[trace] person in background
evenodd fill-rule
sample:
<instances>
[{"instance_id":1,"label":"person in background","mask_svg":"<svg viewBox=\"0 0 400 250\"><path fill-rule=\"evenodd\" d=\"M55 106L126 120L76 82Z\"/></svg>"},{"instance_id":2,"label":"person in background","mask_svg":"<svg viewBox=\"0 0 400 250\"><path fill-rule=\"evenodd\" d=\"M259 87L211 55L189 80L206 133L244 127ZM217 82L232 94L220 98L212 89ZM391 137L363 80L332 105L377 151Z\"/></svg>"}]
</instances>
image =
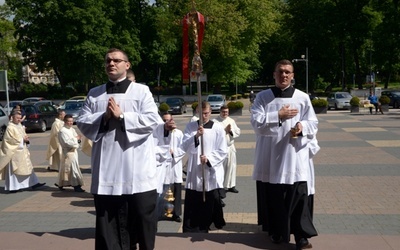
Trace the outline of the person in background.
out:
<instances>
[{"instance_id":1,"label":"person in background","mask_svg":"<svg viewBox=\"0 0 400 250\"><path fill-rule=\"evenodd\" d=\"M47 168L48 171L59 171L61 162L62 152L62 148L59 142L58 138L58 134L60 130L64 125L64 121L63 120L65 115L65 111L61 110L59 110L56 118L52 125L50 133L49 145L48 145L46 161L47 160L49 161L49 165Z\"/></svg>"},{"instance_id":2,"label":"person in background","mask_svg":"<svg viewBox=\"0 0 400 250\"><path fill-rule=\"evenodd\" d=\"M127 79L133 82L135 82L135 75L132 69L128 69L127 72L127 76L126 74Z\"/></svg>"},{"instance_id":3,"label":"person in background","mask_svg":"<svg viewBox=\"0 0 400 250\"><path fill-rule=\"evenodd\" d=\"M65 115L64 120L64 126L60 130L58 136L62 149L62 154L61 165L58 176L58 183L54 184L61 190L64 190L64 187L71 186L73 187L75 192L86 192L80 187L84 185L83 176L80 169L78 157L78 151L80 144L81 140L81 136L77 134L75 129L72 127L74 122L72 115Z\"/></svg>"},{"instance_id":4,"label":"person in background","mask_svg":"<svg viewBox=\"0 0 400 250\"><path fill-rule=\"evenodd\" d=\"M378 112L378 108L382 115L383 114L384 114L382 110L382 108L380 102L379 103L378 98L374 93L372 89L371 89L369 94L368 99L372 105L373 104L375 107L375 114L379 113ZM370 114L372 114L372 107L368 108L370 109Z\"/></svg>"},{"instance_id":5,"label":"person in background","mask_svg":"<svg viewBox=\"0 0 400 250\"><path fill-rule=\"evenodd\" d=\"M202 102L202 112L201 112L203 124L199 124L199 121L189 122L185 128L182 149L188 154L188 158L185 199L184 206L183 233L199 233L197 232L207 233L211 224L214 223L215 227L221 229L225 224L220 196L220 190L223 189L224 173L223 162L227 155L227 144L225 138L225 131L221 124L210 121L211 110L209 102ZM203 169L204 171L204 179L203 176ZM205 201L203 196L205 194Z\"/></svg>"},{"instance_id":6,"label":"person in background","mask_svg":"<svg viewBox=\"0 0 400 250\"><path fill-rule=\"evenodd\" d=\"M149 89L146 85L138 84L127 79L126 74L131 65L127 54L123 50L112 48L105 54L105 70L109 79L108 83L95 87L89 91L86 101L76 122L79 129L83 135L93 142L91 162L92 173L91 192L94 196L96 216L95 249L126 249L135 248L137 240L141 249L154 249L157 224L155 213L157 197L157 178L155 146L153 136L153 131L159 124L163 124L156 105Z\"/></svg>"},{"instance_id":7,"label":"person in background","mask_svg":"<svg viewBox=\"0 0 400 250\"><path fill-rule=\"evenodd\" d=\"M30 143L29 138L25 132L25 130L21 123L22 117L19 110L13 110L11 114L11 121L9 122L1 144L0 157L0 179L5 178L5 190L14 193L26 188L32 188L34 191L43 186L47 183L40 183L34 171L29 152L28 147Z\"/></svg>"},{"instance_id":8,"label":"person in background","mask_svg":"<svg viewBox=\"0 0 400 250\"><path fill-rule=\"evenodd\" d=\"M236 149L234 145L234 139L240 136L240 129L232 118L229 117L229 109L227 105L223 105L220 109L220 114L215 120L221 123L224 128L225 132L225 136L227 144L228 150L228 154L226 158L223 163L224 167L225 174L224 181L224 189L229 192L236 193L240 193L236 188L236 169L237 165L236 156Z\"/></svg>"},{"instance_id":9,"label":"person in background","mask_svg":"<svg viewBox=\"0 0 400 250\"><path fill-rule=\"evenodd\" d=\"M294 88L291 83L294 77L293 64L288 60L282 60L276 63L273 75L275 80L275 86L271 88L258 93L251 110L251 123L256 135L256 143L253 179L257 181L258 212L259 218L265 219L268 223L266 228L270 235L273 243L290 242L290 233L294 234L297 250L311 248L312 246L308 239L318 235L312 220L312 213L314 189L314 175L312 157L318 150L316 136L318 129L318 120L316 116L309 97L306 93Z\"/></svg>"}]
</instances>

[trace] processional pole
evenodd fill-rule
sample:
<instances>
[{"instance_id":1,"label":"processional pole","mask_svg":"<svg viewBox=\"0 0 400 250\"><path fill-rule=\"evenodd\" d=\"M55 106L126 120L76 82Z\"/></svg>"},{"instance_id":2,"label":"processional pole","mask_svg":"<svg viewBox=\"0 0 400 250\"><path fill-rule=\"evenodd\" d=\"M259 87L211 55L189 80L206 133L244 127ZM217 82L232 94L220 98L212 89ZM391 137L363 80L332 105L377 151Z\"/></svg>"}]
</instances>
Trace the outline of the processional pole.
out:
<instances>
[{"instance_id":1,"label":"processional pole","mask_svg":"<svg viewBox=\"0 0 400 250\"><path fill-rule=\"evenodd\" d=\"M199 119L199 126L203 126L202 108L202 104L201 85L200 76L203 70L202 61L200 55L201 45L203 37L204 31L204 16L196 10L194 0L192 0L192 9L188 16L190 17L184 20L188 21L192 27L192 31L194 44L194 53L192 61L192 72L196 75L198 103L197 107ZM206 199L206 195L205 188L206 190L205 175L205 167L202 163L202 176L203 198L204 203ZM204 148L203 135L200 140L201 154L202 156L204 153Z\"/></svg>"}]
</instances>

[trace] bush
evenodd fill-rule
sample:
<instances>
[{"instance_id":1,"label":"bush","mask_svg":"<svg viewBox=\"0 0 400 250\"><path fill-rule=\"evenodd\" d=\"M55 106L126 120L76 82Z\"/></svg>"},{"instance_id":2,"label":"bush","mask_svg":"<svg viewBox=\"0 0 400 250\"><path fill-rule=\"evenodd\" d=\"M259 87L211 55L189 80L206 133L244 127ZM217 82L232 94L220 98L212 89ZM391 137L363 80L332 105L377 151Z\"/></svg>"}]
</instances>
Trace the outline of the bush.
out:
<instances>
[{"instance_id":1,"label":"bush","mask_svg":"<svg viewBox=\"0 0 400 250\"><path fill-rule=\"evenodd\" d=\"M227 105L230 110L241 109L245 106L244 105L242 102L238 101L234 102L232 101L227 104Z\"/></svg>"},{"instance_id":2,"label":"bush","mask_svg":"<svg viewBox=\"0 0 400 250\"><path fill-rule=\"evenodd\" d=\"M389 104L390 102L390 98L387 96L382 95L379 99L379 102L383 105Z\"/></svg>"},{"instance_id":3,"label":"bush","mask_svg":"<svg viewBox=\"0 0 400 250\"><path fill-rule=\"evenodd\" d=\"M164 113L168 111L170 107L169 106L167 103L163 102L164 103L161 103L159 107L159 111L162 113Z\"/></svg>"},{"instance_id":4,"label":"bush","mask_svg":"<svg viewBox=\"0 0 400 250\"><path fill-rule=\"evenodd\" d=\"M350 105L353 106L359 106L360 104L360 100L357 96L353 96L350 101Z\"/></svg>"},{"instance_id":5,"label":"bush","mask_svg":"<svg viewBox=\"0 0 400 250\"><path fill-rule=\"evenodd\" d=\"M197 108L198 104L198 102L193 102L191 106L193 111Z\"/></svg>"},{"instance_id":6,"label":"bush","mask_svg":"<svg viewBox=\"0 0 400 250\"><path fill-rule=\"evenodd\" d=\"M310 102L312 102L312 106L315 107L327 107L328 105L328 101L324 99L314 99Z\"/></svg>"}]
</instances>

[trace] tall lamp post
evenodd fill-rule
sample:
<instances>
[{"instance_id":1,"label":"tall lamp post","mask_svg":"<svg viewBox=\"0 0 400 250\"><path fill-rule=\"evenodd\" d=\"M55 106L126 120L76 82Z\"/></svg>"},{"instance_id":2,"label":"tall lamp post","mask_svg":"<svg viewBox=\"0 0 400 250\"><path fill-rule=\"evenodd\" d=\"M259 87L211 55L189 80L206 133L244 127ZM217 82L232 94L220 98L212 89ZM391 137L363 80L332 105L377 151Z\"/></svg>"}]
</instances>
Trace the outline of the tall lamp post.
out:
<instances>
[{"instance_id":1,"label":"tall lamp post","mask_svg":"<svg viewBox=\"0 0 400 250\"><path fill-rule=\"evenodd\" d=\"M293 59L292 62L305 62L306 64L306 91L307 95L309 93L308 88L308 46L306 49L306 53L305 55L301 55L301 59Z\"/></svg>"}]
</instances>

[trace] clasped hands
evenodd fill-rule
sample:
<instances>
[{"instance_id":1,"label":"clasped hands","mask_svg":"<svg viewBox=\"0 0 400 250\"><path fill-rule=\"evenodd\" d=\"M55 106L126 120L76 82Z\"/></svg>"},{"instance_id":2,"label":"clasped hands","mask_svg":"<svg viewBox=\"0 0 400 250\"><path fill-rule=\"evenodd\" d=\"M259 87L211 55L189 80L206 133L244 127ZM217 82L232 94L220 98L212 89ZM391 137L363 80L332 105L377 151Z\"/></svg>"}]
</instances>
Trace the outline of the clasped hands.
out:
<instances>
[{"instance_id":1,"label":"clasped hands","mask_svg":"<svg viewBox=\"0 0 400 250\"><path fill-rule=\"evenodd\" d=\"M119 119L119 118L122 113L122 112L119 106L116 102L114 98L112 97L110 97L108 101L107 108L105 114L105 120L107 121L112 118Z\"/></svg>"}]
</instances>

